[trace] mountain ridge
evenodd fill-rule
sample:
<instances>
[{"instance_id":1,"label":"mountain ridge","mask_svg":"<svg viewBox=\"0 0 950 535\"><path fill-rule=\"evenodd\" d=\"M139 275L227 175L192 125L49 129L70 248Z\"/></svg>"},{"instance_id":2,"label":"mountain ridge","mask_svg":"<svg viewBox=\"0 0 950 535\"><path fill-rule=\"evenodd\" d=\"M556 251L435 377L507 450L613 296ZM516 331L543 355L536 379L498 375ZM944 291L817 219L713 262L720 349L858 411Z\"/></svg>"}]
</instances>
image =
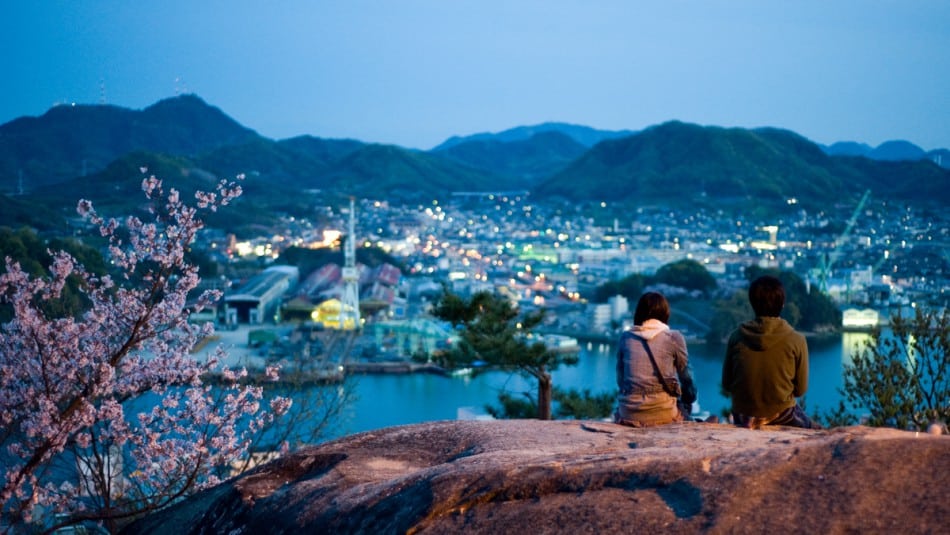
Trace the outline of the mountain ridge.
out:
<instances>
[{"instance_id":1,"label":"mountain ridge","mask_svg":"<svg viewBox=\"0 0 950 535\"><path fill-rule=\"evenodd\" d=\"M344 139L327 139L306 135L280 140L266 139L193 94L163 100L138 112L110 105L54 107L39 118L21 118L0 126L0 192L27 193L5 203L16 216L3 214L0 224L22 223L30 218L29 201L44 204L44 210L56 209L56 202L29 197L30 190L60 200L63 193L85 191L95 182L91 195L106 194L106 183L140 179L129 156L147 161L174 162L170 177L187 182L196 177L229 177L246 174L245 191L258 201L258 211L277 210L290 214L307 212L316 195L368 194L398 201L438 198L454 191L527 190L537 199L560 198L578 201L610 199L628 203L647 199L671 203L730 199L742 204L753 198L756 206L779 205L798 197L815 206L843 196L855 196L869 188L898 200L947 203L950 172L930 161L893 159L901 154L920 155L922 150L906 142L882 144L891 160L876 160L862 154L872 148L851 141L825 148L792 131L772 127L752 129L697 125L673 120L638 131L604 131L563 123L550 123L461 138L429 151ZM586 134L589 147L570 135ZM950 151L935 158L950 165ZM183 184L178 189L186 190L198 186Z\"/></svg>"},{"instance_id":2,"label":"mountain ridge","mask_svg":"<svg viewBox=\"0 0 950 535\"><path fill-rule=\"evenodd\" d=\"M433 195L447 195L453 191L482 189L488 178L492 178L490 174L439 157L425 152L410 151L394 145L378 144L369 144L347 155L331 168L314 186L322 188L332 188L353 194L357 192L378 192L380 199L392 196L417 199ZM500 177L493 177L496 184L506 181Z\"/></svg>"},{"instance_id":3,"label":"mountain ridge","mask_svg":"<svg viewBox=\"0 0 950 535\"><path fill-rule=\"evenodd\" d=\"M671 121L642 130L638 135L601 142L560 172L538 185L534 192L538 197L580 200L599 200L607 196L615 201L633 201L639 199L666 199L693 200L708 196L738 200L754 198L757 203L770 203L777 206L800 198L814 206L824 200L867 190L884 191L899 198L948 201L949 172L928 161L876 161L861 157L828 156L818 145L791 131L774 128L746 129L702 126L676 121Z\"/></svg>"},{"instance_id":4,"label":"mountain ridge","mask_svg":"<svg viewBox=\"0 0 950 535\"><path fill-rule=\"evenodd\" d=\"M140 111L106 105L55 106L39 117L23 117L0 126L0 189L12 190L19 187L20 177L28 181L30 187L56 183L103 169L114 160L127 153L137 150L147 150L188 156L220 146L261 138L256 132L238 123L217 108L206 103L195 95L183 95L160 101Z\"/></svg>"},{"instance_id":5,"label":"mountain ridge","mask_svg":"<svg viewBox=\"0 0 950 535\"><path fill-rule=\"evenodd\" d=\"M525 140L503 141L496 139L480 139L461 142L442 149L430 151L435 154L441 155L473 168L522 180L525 186L531 186L539 180L555 173L583 154L588 149L569 135L552 130L535 133Z\"/></svg>"},{"instance_id":6,"label":"mountain ridge","mask_svg":"<svg viewBox=\"0 0 950 535\"><path fill-rule=\"evenodd\" d=\"M495 133L484 132L463 136L453 136L431 150L435 151L444 150L464 142L491 140L504 142L525 141L539 133L550 132L559 132L571 138L582 145L590 147L606 139L622 137L636 133L635 131L627 130L614 131L597 129L592 127L560 122L546 122L535 125L525 126L518 126Z\"/></svg>"}]
</instances>

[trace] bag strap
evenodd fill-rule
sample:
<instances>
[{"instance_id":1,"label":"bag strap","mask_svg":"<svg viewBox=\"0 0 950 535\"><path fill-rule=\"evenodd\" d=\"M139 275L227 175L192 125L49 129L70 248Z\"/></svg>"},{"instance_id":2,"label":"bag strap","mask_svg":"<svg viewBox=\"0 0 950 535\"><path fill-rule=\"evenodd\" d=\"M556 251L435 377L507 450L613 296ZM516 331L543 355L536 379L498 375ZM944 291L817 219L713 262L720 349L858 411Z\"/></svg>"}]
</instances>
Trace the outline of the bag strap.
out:
<instances>
[{"instance_id":1,"label":"bag strap","mask_svg":"<svg viewBox=\"0 0 950 535\"><path fill-rule=\"evenodd\" d=\"M674 397L678 397L675 390L671 389L660 371L651 349L645 339L639 338L644 347L648 355L654 370L663 388L666 392Z\"/></svg>"}]
</instances>

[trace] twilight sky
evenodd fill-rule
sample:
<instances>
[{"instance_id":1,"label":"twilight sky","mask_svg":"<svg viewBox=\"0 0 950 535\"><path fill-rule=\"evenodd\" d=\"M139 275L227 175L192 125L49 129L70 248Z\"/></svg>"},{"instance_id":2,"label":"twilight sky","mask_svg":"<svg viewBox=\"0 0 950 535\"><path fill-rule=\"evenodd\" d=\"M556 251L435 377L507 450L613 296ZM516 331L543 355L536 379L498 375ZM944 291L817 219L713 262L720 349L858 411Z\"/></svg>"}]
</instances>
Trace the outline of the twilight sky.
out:
<instances>
[{"instance_id":1,"label":"twilight sky","mask_svg":"<svg viewBox=\"0 0 950 535\"><path fill-rule=\"evenodd\" d=\"M180 92L194 93L258 133L276 140L306 134L428 149L451 137L558 120L603 129L640 129L672 119L707 125L787 128L821 144L850 139L874 146L890 139L906 139L926 149L950 148L950 4L945 0L691 0L508 0L289 0L274 2L243 0L164 0L150 3L118 0L8 1L0 12L0 125L22 115L40 115L55 103L107 103L138 110Z\"/></svg>"}]
</instances>

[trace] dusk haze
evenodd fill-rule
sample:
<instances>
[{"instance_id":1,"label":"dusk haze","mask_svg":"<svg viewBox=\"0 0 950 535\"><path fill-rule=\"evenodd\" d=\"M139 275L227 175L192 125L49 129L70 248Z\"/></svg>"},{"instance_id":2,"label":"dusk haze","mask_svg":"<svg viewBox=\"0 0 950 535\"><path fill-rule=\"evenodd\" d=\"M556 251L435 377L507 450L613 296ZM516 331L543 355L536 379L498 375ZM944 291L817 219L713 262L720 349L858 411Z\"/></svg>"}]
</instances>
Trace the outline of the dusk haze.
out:
<instances>
[{"instance_id":1,"label":"dusk haze","mask_svg":"<svg viewBox=\"0 0 950 535\"><path fill-rule=\"evenodd\" d=\"M786 128L824 145L847 140L876 146L888 140L907 140L927 150L950 147L950 30L950 4L937 0L881 1L616 1L530 1L281 2L277 7L244 0L197 2L174 0L157 4L79 0L74 2L12 2L0 18L0 74L0 124L25 115L39 116L54 104L108 104L137 109L180 93L195 93L268 138L281 139L306 134L429 149L451 137L555 121L609 130L637 130L673 119L705 125Z\"/></svg>"},{"instance_id":2,"label":"dusk haze","mask_svg":"<svg viewBox=\"0 0 950 535\"><path fill-rule=\"evenodd\" d=\"M0 18L0 535L28 534L561 533L945 533L950 515L950 209L950 0L286 0L8 0Z\"/></svg>"}]
</instances>

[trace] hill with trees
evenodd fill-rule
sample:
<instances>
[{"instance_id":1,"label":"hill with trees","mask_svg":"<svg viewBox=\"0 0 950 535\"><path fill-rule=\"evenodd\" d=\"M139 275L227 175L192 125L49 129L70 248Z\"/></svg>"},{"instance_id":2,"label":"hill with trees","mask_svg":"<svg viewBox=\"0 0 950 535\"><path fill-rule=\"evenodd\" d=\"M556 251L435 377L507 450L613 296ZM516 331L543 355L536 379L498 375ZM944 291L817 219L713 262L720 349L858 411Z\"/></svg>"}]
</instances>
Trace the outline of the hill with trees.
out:
<instances>
[{"instance_id":1,"label":"hill with trees","mask_svg":"<svg viewBox=\"0 0 950 535\"><path fill-rule=\"evenodd\" d=\"M264 138L192 94L163 100L141 111L103 105L57 106L40 117L23 117L0 126L0 192L3 211L0 224L42 227L59 222L43 214L74 206L78 194L116 197L127 192L123 180L141 180L136 168L176 161L167 179L179 177L186 183L197 178L198 184L175 186L183 190L207 187L207 180L245 175L248 210L300 214L311 209L316 196L365 195L402 203L444 197L455 191L528 190L536 201L564 199L575 202L611 200L630 203L695 203L768 212L803 207L820 210L843 198L855 198L868 189L900 202L945 204L950 198L950 172L927 159L899 159L901 154L919 157L922 152L897 141L874 149L857 143L837 144L825 149L793 132L772 128L753 129L709 127L672 121L640 131L605 131L561 122L519 127L497 133L452 138L430 151L415 151L396 146L302 136L279 141Z\"/></svg>"},{"instance_id":2,"label":"hill with trees","mask_svg":"<svg viewBox=\"0 0 950 535\"><path fill-rule=\"evenodd\" d=\"M0 214L0 226L14 226L25 225L39 229L64 231L67 221L77 218L76 206L79 199L87 199L93 202L103 214L142 214L143 205L141 195L143 179L151 175L161 176L167 187L176 189L186 198L193 198L195 191L211 189L219 180L219 175L209 172L190 158L147 152L132 152L114 161L102 171L57 184L42 187L25 196L8 198L13 202L31 207L34 212L22 213L20 222L12 221L4 214ZM235 209L208 214L207 221L213 227L230 229L241 235L241 229L255 225L266 225L274 223L279 215L294 210L312 210L312 205L300 192L278 182L268 184L258 176L239 181L245 194L234 201Z\"/></svg>"},{"instance_id":3,"label":"hill with trees","mask_svg":"<svg viewBox=\"0 0 950 535\"><path fill-rule=\"evenodd\" d=\"M504 179L427 153L412 151L393 145L371 144L356 150L342 159L308 185L313 187L383 199L394 198L408 200L430 199L446 196L455 191L480 191L493 188L510 189L512 184Z\"/></svg>"},{"instance_id":4,"label":"hill with trees","mask_svg":"<svg viewBox=\"0 0 950 535\"><path fill-rule=\"evenodd\" d=\"M22 117L0 126L0 190L17 192L22 182L26 191L42 185L52 184L102 170L114 160L130 152L144 150L180 155L193 155L222 146L246 142L261 137L252 130L241 125L221 111L192 94L163 100L141 111L105 105L55 106L40 117Z\"/></svg>"},{"instance_id":5,"label":"hill with trees","mask_svg":"<svg viewBox=\"0 0 950 535\"><path fill-rule=\"evenodd\" d=\"M548 122L531 126L521 126L495 133L481 133L465 136L454 136L431 150L436 151L445 150L460 144L477 141L493 141L505 143L525 141L541 133L556 132L567 136L576 142L588 148L606 139L612 139L631 135L636 132L629 130L612 131L596 129L591 127L558 122Z\"/></svg>"},{"instance_id":6,"label":"hill with trees","mask_svg":"<svg viewBox=\"0 0 950 535\"><path fill-rule=\"evenodd\" d=\"M891 140L874 147L867 144L850 141L843 141L834 143L829 146L821 146L827 154L834 156L862 156L874 160L894 161L909 160L930 160L945 168L950 168L950 150L943 148L926 151L913 143L903 140Z\"/></svg>"},{"instance_id":7,"label":"hill with trees","mask_svg":"<svg viewBox=\"0 0 950 535\"><path fill-rule=\"evenodd\" d=\"M443 149L436 149L431 153L449 158L465 165L491 173L518 179L527 187L559 171L585 152L588 148L567 135L556 131L543 131L535 134L525 140L503 141L496 139L476 139L455 144Z\"/></svg>"},{"instance_id":8,"label":"hill with trees","mask_svg":"<svg viewBox=\"0 0 950 535\"><path fill-rule=\"evenodd\" d=\"M950 200L950 172L928 161L881 162L862 158L831 157L824 153L819 146L793 132L772 128L754 129L706 127L678 122L669 122L648 129L636 135L600 143L562 171L538 185L534 192L537 197L579 200L600 200L607 194L613 200L632 201L702 202L709 198L740 203L752 200L759 206L781 207L793 199L807 206L826 206L829 201L869 189L888 192L890 196L907 200Z\"/></svg>"}]
</instances>

